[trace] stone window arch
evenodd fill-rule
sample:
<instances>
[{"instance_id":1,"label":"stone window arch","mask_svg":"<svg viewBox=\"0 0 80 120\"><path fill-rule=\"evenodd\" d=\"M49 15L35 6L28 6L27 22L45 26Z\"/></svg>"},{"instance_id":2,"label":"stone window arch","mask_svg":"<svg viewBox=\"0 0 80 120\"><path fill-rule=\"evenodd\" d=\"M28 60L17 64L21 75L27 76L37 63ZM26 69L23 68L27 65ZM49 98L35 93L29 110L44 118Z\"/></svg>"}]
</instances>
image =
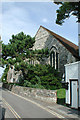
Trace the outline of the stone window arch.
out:
<instances>
[{"instance_id":1,"label":"stone window arch","mask_svg":"<svg viewBox=\"0 0 80 120\"><path fill-rule=\"evenodd\" d=\"M52 46L50 49L50 65L53 67L55 67L53 68L59 70L59 52L57 48L58 47Z\"/></svg>"}]
</instances>

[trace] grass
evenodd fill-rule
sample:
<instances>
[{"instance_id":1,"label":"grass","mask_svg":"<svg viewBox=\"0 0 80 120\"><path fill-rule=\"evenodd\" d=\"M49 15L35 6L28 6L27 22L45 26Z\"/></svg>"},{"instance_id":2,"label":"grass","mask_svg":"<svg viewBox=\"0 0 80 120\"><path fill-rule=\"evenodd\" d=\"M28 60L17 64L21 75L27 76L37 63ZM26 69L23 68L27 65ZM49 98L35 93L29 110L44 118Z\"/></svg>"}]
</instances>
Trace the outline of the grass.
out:
<instances>
[{"instance_id":1,"label":"grass","mask_svg":"<svg viewBox=\"0 0 80 120\"><path fill-rule=\"evenodd\" d=\"M57 103L60 104L65 105L65 103L66 91L63 87L62 89L57 90Z\"/></svg>"},{"instance_id":2,"label":"grass","mask_svg":"<svg viewBox=\"0 0 80 120\"><path fill-rule=\"evenodd\" d=\"M58 90L57 91L57 98L65 98L66 94L66 90L63 88Z\"/></svg>"}]
</instances>

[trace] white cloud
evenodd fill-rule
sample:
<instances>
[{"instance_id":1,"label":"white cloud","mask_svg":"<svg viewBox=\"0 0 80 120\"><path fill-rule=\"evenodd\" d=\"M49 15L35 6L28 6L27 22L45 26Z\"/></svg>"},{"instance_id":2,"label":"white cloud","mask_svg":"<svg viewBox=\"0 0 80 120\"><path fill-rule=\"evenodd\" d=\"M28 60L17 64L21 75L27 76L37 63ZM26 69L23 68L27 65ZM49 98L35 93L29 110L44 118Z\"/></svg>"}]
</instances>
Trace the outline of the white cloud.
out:
<instances>
[{"instance_id":1,"label":"white cloud","mask_svg":"<svg viewBox=\"0 0 80 120\"><path fill-rule=\"evenodd\" d=\"M27 34L33 35L33 31L30 29L32 25L33 29L35 28L35 26L31 21L29 17L29 15L27 11L24 11L26 10L19 7L13 6L11 10L11 6L10 9L3 12L3 16L2 19L3 17L2 22L2 39L5 44L7 44L8 43L10 38L11 38L12 34L16 34L22 31L26 33Z\"/></svg>"},{"instance_id":2,"label":"white cloud","mask_svg":"<svg viewBox=\"0 0 80 120\"><path fill-rule=\"evenodd\" d=\"M14 3L12 2L8 2L10 3L3 3L3 7L2 22L3 23L2 28L2 38L4 42L4 43L8 43L9 38L10 39L12 34L16 34L22 31L26 34L31 34L29 35L34 36L36 33L40 25L42 25L47 28L60 35L64 37L69 39L70 40L75 43L79 42L77 41L76 41L78 37L77 36L78 33L77 32L78 28L77 30L77 25L75 21L75 17L73 20L72 16L69 20L65 20L65 23L61 26L60 26L55 23L56 17L56 11L58 8L58 6L52 3L48 2L43 3L43 2L38 3L32 2L33 3L25 2L20 2L22 3L18 2Z\"/></svg>"},{"instance_id":3,"label":"white cloud","mask_svg":"<svg viewBox=\"0 0 80 120\"><path fill-rule=\"evenodd\" d=\"M42 22L47 23L48 21L48 19L44 18L43 17Z\"/></svg>"}]
</instances>

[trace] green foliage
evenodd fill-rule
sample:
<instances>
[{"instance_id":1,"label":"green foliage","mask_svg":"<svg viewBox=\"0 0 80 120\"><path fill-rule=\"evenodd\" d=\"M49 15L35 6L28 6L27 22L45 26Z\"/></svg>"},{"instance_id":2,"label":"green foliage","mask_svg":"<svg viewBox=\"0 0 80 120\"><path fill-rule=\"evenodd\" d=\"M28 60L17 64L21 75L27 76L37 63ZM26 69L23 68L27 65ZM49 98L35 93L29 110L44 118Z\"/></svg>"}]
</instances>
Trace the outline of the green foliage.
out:
<instances>
[{"instance_id":1,"label":"green foliage","mask_svg":"<svg viewBox=\"0 0 80 120\"><path fill-rule=\"evenodd\" d=\"M48 48L39 50L32 50L31 48L33 47L35 40L34 36L33 39L30 35L26 35L22 32L20 32L20 33L16 35L12 35L12 39L10 39L8 44L7 45L3 44L2 45L2 63L3 65L8 64L13 65L17 63L23 64L22 63L26 58L30 59L28 58L35 60L40 60L38 61L42 60L43 57L47 57L49 56L49 52ZM24 64L23 66L25 67Z\"/></svg>"},{"instance_id":2,"label":"green foliage","mask_svg":"<svg viewBox=\"0 0 80 120\"><path fill-rule=\"evenodd\" d=\"M2 77L3 78L1 79L6 81L8 69L9 69L8 66L13 65L14 65L15 69L15 71L20 71L21 69L23 77L20 76L19 79L19 83L16 84L19 85L27 87L41 88L44 89L42 88L49 89L54 89L61 88L61 82L60 82L61 80L59 76L59 72L54 70L55 69L48 65L46 65L38 64L34 66L35 65L27 64L29 63L25 62L26 58L30 59L31 60L36 60L40 61L44 60L45 57L49 57L49 53L50 55L48 48L39 50L32 50L31 48L33 47L35 40L31 36L27 35L27 36L22 32L16 35L12 35L12 39L10 39L8 45L2 44L2 50L3 48L2 57L2 64L7 66Z\"/></svg>"},{"instance_id":3,"label":"green foliage","mask_svg":"<svg viewBox=\"0 0 80 120\"><path fill-rule=\"evenodd\" d=\"M34 66L32 65L27 66L27 74L25 76L24 84L22 85L29 87L35 87L39 88L52 89L53 90L54 89L58 89L62 87L61 82L61 78L59 76L59 72L54 70L55 69L48 65L44 65L38 64Z\"/></svg>"},{"instance_id":4,"label":"green foliage","mask_svg":"<svg viewBox=\"0 0 80 120\"><path fill-rule=\"evenodd\" d=\"M1 63L1 56L3 55L1 53L2 53L2 41L0 40L0 67L2 63ZM0 38L1 39L1 38Z\"/></svg>"},{"instance_id":5,"label":"green foliage","mask_svg":"<svg viewBox=\"0 0 80 120\"><path fill-rule=\"evenodd\" d=\"M57 92L57 98L65 98L66 94L66 91L63 87L62 89L58 89Z\"/></svg>"},{"instance_id":6,"label":"green foliage","mask_svg":"<svg viewBox=\"0 0 80 120\"><path fill-rule=\"evenodd\" d=\"M2 57L1 60L2 66L3 66L8 63L6 59L5 61Z\"/></svg>"},{"instance_id":7,"label":"green foliage","mask_svg":"<svg viewBox=\"0 0 80 120\"><path fill-rule=\"evenodd\" d=\"M43 58L48 57L49 57L50 54L48 48L44 48L46 49L42 49L36 50L34 51L36 59L40 61L41 60L42 62Z\"/></svg>"},{"instance_id":8,"label":"green foliage","mask_svg":"<svg viewBox=\"0 0 80 120\"><path fill-rule=\"evenodd\" d=\"M26 87L31 87L32 86L30 82L26 80L24 80L24 82L23 86Z\"/></svg>"},{"instance_id":9,"label":"green foliage","mask_svg":"<svg viewBox=\"0 0 80 120\"><path fill-rule=\"evenodd\" d=\"M79 13L80 15L79 3L77 2L53 2L59 5L60 3L60 6L58 10L55 12L57 12L57 16L56 23L60 25L62 25L63 24L65 19L70 17L71 15L76 16L78 20L76 21L79 22L80 22L80 17Z\"/></svg>"},{"instance_id":10,"label":"green foliage","mask_svg":"<svg viewBox=\"0 0 80 120\"><path fill-rule=\"evenodd\" d=\"M12 39L10 39L8 45L2 44L2 55L3 59L7 59L7 57L13 58L17 58L18 59L15 59L19 61L21 56L22 59L25 59L25 57L29 49L33 47L35 40L35 39L28 35L27 36L22 32L20 32L20 33L16 35L12 35Z\"/></svg>"},{"instance_id":11,"label":"green foliage","mask_svg":"<svg viewBox=\"0 0 80 120\"><path fill-rule=\"evenodd\" d=\"M7 79L7 73L9 69L9 66L7 65L1 78L1 81L5 83Z\"/></svg>"},{"instance_id":12,"label":"green foliage","mask_svg":"<svg viewBox=\"0 0 80 120\"><path fill-rule=\"evenodd\" d=\"M49 65L36 64L35 66L24 62L23 64L23 62L19 64L16 64L15 69L18 70L22 70L23 74L23 80L22 78L19 82L19 86L20 85L27 87L39 88L44 89L42 88L46 89L50 89L53 90L58 89L62 87L61 83L61 79L59 75L59 72L55 70L54 69L54 68Z\"/></svg>"},{"instance_id":13,"label":"green foliage","mask_svg":"<svg viewBox=\"0 0 80 120\"><path fill-rule=\"evenodd\" d=\"M57 103L60 104L65 105L65 100L66 94L66 90L62 88L63 89L58 89L57 92Z\"/></svg>"},{"instance_id":14,"label":"green foliage","mask_svg":"<svg viewBox=\"0 0 80 120\"><path fill-rule=\"evenodd\" d=\"M44 89L46 88L41 85L37 84L34 85L31 86L31 87L40 89Z\"/></svg>"},{"instance_id":15,"label":"green foliage","mask_svg":"<svg viewBox=\"0 0 80 120\"><path fill-rule=\"evenodd\" d=\"M23 86L24 82L24 77L23 76L19 76L19 80L18 78L19 84L21 86Z\"/></svg>"}]
</instances>

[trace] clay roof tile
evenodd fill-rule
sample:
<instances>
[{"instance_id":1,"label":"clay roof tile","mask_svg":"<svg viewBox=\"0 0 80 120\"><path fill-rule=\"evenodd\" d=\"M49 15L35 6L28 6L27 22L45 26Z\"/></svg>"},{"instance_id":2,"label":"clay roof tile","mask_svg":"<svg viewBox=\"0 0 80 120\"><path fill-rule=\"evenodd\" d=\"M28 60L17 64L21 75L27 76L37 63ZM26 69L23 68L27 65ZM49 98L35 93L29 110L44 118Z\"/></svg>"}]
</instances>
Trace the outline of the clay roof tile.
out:
<instances>
[{"instance_id":1,"label":"clay roof tile","mask_svg":"<svg viewBox=\"0 0 80 120\"><path fill-rule=\"evenodd\" d=\"M46 28L42 26L39 26L46 30L57 39L60 43L64 45L64 47L65 47L72 53L74 57L79 58L79 52L78 54L79 48L79 47L73 43L66 39L57 34Z\"/></svg>"}]
</instances>

